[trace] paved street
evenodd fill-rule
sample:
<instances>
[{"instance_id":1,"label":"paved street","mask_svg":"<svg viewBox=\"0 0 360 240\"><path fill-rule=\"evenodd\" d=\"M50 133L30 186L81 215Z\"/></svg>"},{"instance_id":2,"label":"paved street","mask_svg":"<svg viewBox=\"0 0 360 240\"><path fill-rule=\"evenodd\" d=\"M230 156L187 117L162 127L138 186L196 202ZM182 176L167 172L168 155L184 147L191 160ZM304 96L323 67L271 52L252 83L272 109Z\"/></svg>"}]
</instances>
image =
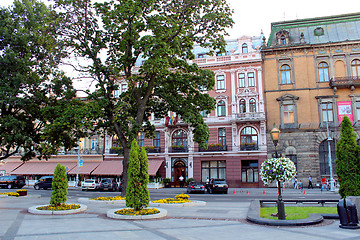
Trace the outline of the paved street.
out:
<instances>
[{"instance_id":1,"label":"paved street","mask_svg":"<svg viewBox=\"0 0 360 240\"><path fill-rule=\"evenodd\" d=\"M335 220L326 220L320 225L305 227L273 227L256 225L245 221L251 199L276 198L277 189L230 189L228 195L218 194L214 195L206 194L191 194L191 200L207 200L206 206L196 207L162 207L168 210L168 217L160 220L126 221L106 218L106 210L122 208L121 204L87 203L88 208L86 212L77 214L56 216L34 215L27 213L27 208L31 206L49 203L51 191L35 191L29 188L29 195L25 197L0 197L0 210L1 214L0 225L0 238L5 240L16 239L34 239L38 240L47 239L119 239L204 239L208 240L215 239L325 239L360 239L360 230L349 230L338 228L339 222ZM301 190L287 189L284 194L285 199L309 198L318 199L339 199L338 193L328 192L322 192L318 189L305 189L306 194ZM70 188L69 192L68 203L76 203L79 197L95 194L100 194L104 196L115 195L120 193L94 192L84 192ZM150 189L152 199L174 195L184 191L184 189ZM1 189L1 193L9 190Z\"/></svg>"}]
</instances>

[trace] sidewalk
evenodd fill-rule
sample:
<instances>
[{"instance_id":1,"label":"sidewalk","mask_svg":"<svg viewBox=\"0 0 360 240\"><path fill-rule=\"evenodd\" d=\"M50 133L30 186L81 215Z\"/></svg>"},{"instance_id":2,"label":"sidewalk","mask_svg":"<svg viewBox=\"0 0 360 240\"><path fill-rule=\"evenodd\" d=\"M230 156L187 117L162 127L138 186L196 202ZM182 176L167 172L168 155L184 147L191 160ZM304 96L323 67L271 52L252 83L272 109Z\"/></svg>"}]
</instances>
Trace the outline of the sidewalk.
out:
<instances>
[{"instance_id":1,"label":"sidewalk","mask_svg":"<svg viewBox=\"0 0 360 240\"><path fill-rule=\"evenodd\" d=\"M0 238L6 240L22 240L73 239L144 239L148 240L169 239L204 239L208 240L247 239L330 239L360 239L360 230L349 230L338 228L339 222L335 220L326 220L318 225L306 227L276 227L262 226L250 223L245 220L249 207L249 202L209 202L206 206L198 207L166 207L169 216L160 220L126 221L110 219L106 217L106 210L122 208L120 205L97 203L89 203L87 211L81 214L56 216L34 215L27 213L27 207L42 204L48 204L49 199L41 198L37 195L28 195L30 196L16 198L12 197L0 197L0 204L1 217L0 222ZM77 197L68 199L67 203L77 203ZM262 188L255 191L261 194ZM293 190L288 193L292 194Z\"/></svg>"}]
</instances>

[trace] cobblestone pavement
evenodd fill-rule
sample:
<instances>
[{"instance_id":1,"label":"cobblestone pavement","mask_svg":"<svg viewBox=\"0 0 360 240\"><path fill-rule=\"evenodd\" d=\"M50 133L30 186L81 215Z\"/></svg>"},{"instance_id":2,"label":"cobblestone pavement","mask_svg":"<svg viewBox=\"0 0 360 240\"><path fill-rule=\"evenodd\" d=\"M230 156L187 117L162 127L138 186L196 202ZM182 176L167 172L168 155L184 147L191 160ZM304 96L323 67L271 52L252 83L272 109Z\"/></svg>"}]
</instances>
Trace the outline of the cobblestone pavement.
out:
<instances>
[{"instance_id":1,"label":"cobblestone pavement","mask_svg":"<svg viewBox=\"0 0 360 240\"><path fill-rule=\"evenodd\" d=\"M70 215L34 215L27 212L28 208L35 205L48 204L50 198L43 198L38 195L30 195L23 197L0 197L0 238L4 240L21 240L70 239L74 240L79 239L144 239L148 240L167 239L204 239L208 240L245 239L325 239L329 240L334 239L360 240L360 230L350 230L339 228L339 221L333 220L326 220L319 225L304 227L277 227L261 226L245 221L250 202L208 202L206 206L188 207L161 207L167 209L168 217L158 220L145 220L139 221L110 219L106 217L107 210L120 208L124 205L97 203L87 203L88 208L86 212ZM77 198L70 198L67 203L77 203ZM261 194L263 190L256 190Z\"/></svg>"}]
</instances>

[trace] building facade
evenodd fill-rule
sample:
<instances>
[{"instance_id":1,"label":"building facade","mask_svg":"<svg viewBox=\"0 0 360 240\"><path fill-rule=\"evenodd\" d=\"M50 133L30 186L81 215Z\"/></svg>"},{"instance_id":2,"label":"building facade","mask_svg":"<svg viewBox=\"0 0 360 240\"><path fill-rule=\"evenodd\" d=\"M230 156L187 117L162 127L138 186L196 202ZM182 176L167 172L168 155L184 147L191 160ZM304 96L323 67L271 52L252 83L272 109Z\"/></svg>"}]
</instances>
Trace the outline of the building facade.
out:
<instances>
[{"instance_id":1,"label":"building facade","mask_svg":"<svg viewBox=\"0 0 360 240\"><path fill-rule=\"evenodd\" d=\"M294 161L297 167L298 177L307 186L309 176L312 176L315 183L319 183L322 177L330 178L330 168L335 177L335 149L336 143L339 139L340 124L344 115L349 116L353 123L356 131L359 136L360 106L360 48L360 14L343 15L291 21L272 23L271 32L266 45L264 40L262 50L267 125L268 131L274 126L280 127L281 133L278 148L283 155L288 157ZM268 158L274 151L274 146L268 134Z\"/></svg>"},{"instance_id":2,"label":"building facade","mask_svg":"<svg viewBox=\"0 0 360 240\"><path fill-rule=\"evenodd\" d=\"M193 178L198 181L205 181L209 178L225 178L230 187L258 187L262 184L259 180L259 167L266 158L267 149L266 142L266 130L262 75L262 63L260 51L261 43L261 37L250 37L244 36L238 39L227 41L226 53L216 53L214 57L208 55L208 50L197 46L194 50L196 58L193 62L204 68L212 70L215 74L215 89L205 91L216 100L216 110L209 113L201 113L209 127L210 135L207 149L200 148L197 143L193 141L192 129L174 113L170 113L162 119L152 119L152 123L156 126L155 139L147 139L140 133L138 144L145 147L148 151L149 163L159 159L163 164L159 166L158 175L171 179L172 186L180 186L179 179L181 175L186 179ZM112 152L117 140L108 137L105 142L105 151L104 160L111 160L122 159ZM126 90L126 83L120 83L121 87L119 91Z\"/></svg>"}]
</instances>

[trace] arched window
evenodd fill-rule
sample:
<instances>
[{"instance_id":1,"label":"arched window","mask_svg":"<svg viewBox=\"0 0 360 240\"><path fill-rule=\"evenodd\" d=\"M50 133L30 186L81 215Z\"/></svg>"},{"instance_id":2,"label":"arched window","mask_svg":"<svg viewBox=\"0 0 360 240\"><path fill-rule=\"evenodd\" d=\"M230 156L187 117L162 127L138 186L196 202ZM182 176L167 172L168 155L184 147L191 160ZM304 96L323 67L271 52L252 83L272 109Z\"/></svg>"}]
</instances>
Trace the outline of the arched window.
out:
<instances>
[{"instance_id":1,"label":"arched window","mask_svg":"<svg viewBox=\"0 0 360 240\"><path fill-rule=\"evenodd\" d=\"M242 44L242 53L248 53L248 47L246 43Z\"/></svg>"},{"instance_id":2,"label":"arched window","mask_svg":"<svg viewBox=\"0 0 360 240\"><path fill-rule=\"evenodd\" d=\"M319 82L328 82L329 80L329 67L327 63L325 62L321 62L318 66L318 72L319 78Z\"/></svg>"},{"instance_id":3,"label":"arched window","mask_svg":"<svg viewBox=\"0 0 360 240\"><path fill-rule=\"evenodd\" d=\"M291 84L291 73L290 69L291 70L289 65L285 64L283 65L282 65L280 69L281 79L281 84Z\"/></svg>"},{"instance_id":4,"label":"arched window","mask_svg":"<svg viewBox=\"0 0 360 240\"><path fill-rule=\"evenodd\" d=\"M356 59L351 62L352 72L352 76L355 77L360 77L360 60Z\"/></svg>"},{"instance_id":5,"label":"arched window","mask_svg":"<svg viewBox=\"0 0 360 240\"><path fill-rule=\"evenodd\" d=\"M256 129L252 127L249 126L242 129L240 134L241 146L241 150L257 150L258 148L258 137Z\"/></svg>"},{"instance_id":6,"label":"arched window","mask_svg":"<svg viewBox=\"0 0 360 240\"><path fill-rule=\"evenodd\" d=\"M252 100L251 98L249 102L250 112L256 112L256 103L255 99L252 98Z\"/></svg>"},{"instance_id":7,"label":"arched window","mask_svg":"<svg viewBox=\"0 0 360 240\"><path fill-rule=\"evenodd\" d=\"M172 138L172 145L177 146L182 146L187 147L187 133L183 130L178 130L174 132Z\"/></svg>"},{"instance_id":8,"label":"arched window","mask_svg":"<svg viewBox=\"0 0 360 240\"><path fill-rule=\"evenodd\" d=\"M218 116L226 116L226 111L225 102L222 100L218 102L217 111L218 109Z\"/></svg>"},{"instance_id":9,"label":"arched window","mask_svg":"<svg viewBox=\"0 0 360 240\"><path fill-rule=\"evenodd\" d=\"M239 105L240 109L240 113L245 113L246 111L246 103L244 99L241 99Z\"/></svg>"},{"instance_id":10,"label":"arched window","mask_svg":"<svg viewBox=\"0 0 360 240\"><path fill-rule=\"evenodd\" d=\"M320 144L319 148L319 152L320 170L320 174L323 175L330 175L330 171L329 160L328 155L329 157L328 142L329 141L325 140ZM331 161L332 165L333 173L335 173L335 163L336 155L335 150L335 145L334 141L330 141L331 157Z\"/></svg>"}]
</instances>

